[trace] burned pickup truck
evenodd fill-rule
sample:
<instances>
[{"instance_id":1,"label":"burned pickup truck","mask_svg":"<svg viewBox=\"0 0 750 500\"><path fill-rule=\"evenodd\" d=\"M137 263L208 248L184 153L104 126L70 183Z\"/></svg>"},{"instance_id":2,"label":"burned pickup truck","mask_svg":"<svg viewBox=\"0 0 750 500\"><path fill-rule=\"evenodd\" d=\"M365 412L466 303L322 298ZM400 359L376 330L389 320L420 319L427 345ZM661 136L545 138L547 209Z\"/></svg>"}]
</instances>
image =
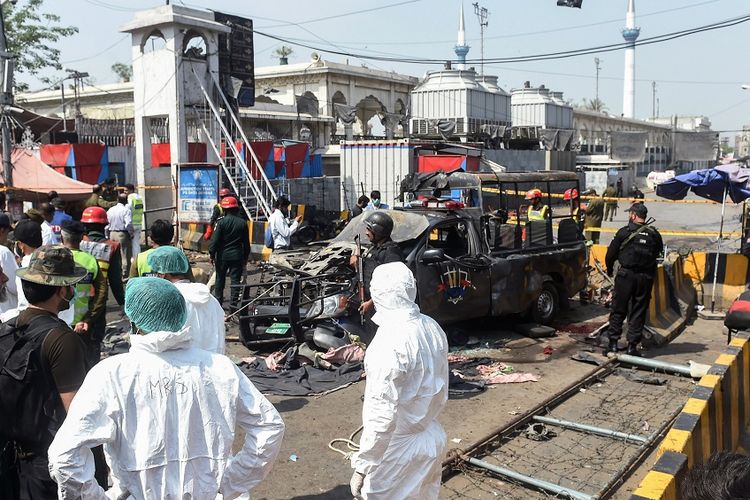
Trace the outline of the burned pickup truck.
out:
<instances>
[{"instance_id":1,"label":"burned pickup truck","mask_svg":"<svg viewBox=\"0 0 750 500\"><path fill-rule=\"evenodd\" d=\"M401 247L407 265L412 269L418 284L418 301L421 311L443 324L483 317L525 314L540 323L549 323L568 298L576 294L586 286L586 246L578 224L569 216L570 208L560 204L545 221L526 221L524 215L524 192L533 188L545 191L549 206L556 205L552 195L578 185L577 175L563 172L478 174L457 172L452 174L419 174L402 183L402 207L386 211L394 220L393 240ZM371 338L358 313L356 271L349 266L349 258L356 249L355 236L366 242L364 222L369 211L351 221L336 237L319 250L301 259L293 253L275 253L255 277L255 281L244 286L241 305L244 309L240 319L241 340L245 343L272 342L291 335L300 343L305 342L324 349L346 344L350 335L355 333L366 341Z\"/></svg>"}]
</instances>

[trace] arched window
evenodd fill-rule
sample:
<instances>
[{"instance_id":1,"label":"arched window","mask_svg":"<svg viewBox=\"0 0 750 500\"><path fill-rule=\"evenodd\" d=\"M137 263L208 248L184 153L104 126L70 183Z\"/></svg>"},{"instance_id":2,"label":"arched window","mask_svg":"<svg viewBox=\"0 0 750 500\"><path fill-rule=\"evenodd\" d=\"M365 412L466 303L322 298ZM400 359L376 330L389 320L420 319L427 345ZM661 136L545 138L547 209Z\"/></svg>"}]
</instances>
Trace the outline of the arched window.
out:
<instances>
[{"instance_id":1,"label":"arched window","mask_svg":"<svg viewBox=\"0 0 750 500\"><path fill-rule=\"evenodd\" d=\"M183 43L183 58L205 60L207 55L207 46L205 38L199 33L193 30L189 30L185 35Z\"/></svg>"},{"instance_id":2,"label":"arched window","mask_svg":"<svg viewBox=\"0 0 750 500\"><path fill-rule=\"evenodd\" d=\"M304 113L308 114L312 116L317 116L319 112L318 102L317 98L312 92L308 91L301 95L297 97L297 111L300 113Z\"/></svg>"},{"instance_id":3,"label":"arched window","mask_svg":"<svg viewBox=\"0 0 750 500\"><path fill-rule=\"evenodd\" d=\"M401 115L404 115L406 110L405 107L404 103L401 99L397 99L394 105L394 112Z\"/></svg>"},{"instance_id":4,"label":"arched window","mask_svg":"<svg viewBox=\"0 0 750 500\"><path fill-rule=\"evenodd\" d=\"M345 97L341 91L336 91L333 96L331 100L332 103L339 104L347 104L347 101Z\"/></svg>"},{"instance_id":5,"label":"arched window","mask_svg":"<svg viewBox=\"0 0 750 500\"><path fill-rule=\"evenodd\" d=\"M166 46L166 40L163 34L158 30L154 30L146 38L141 46L141 53L149 53L164 49Z\"/></svg>"}]
</instances>

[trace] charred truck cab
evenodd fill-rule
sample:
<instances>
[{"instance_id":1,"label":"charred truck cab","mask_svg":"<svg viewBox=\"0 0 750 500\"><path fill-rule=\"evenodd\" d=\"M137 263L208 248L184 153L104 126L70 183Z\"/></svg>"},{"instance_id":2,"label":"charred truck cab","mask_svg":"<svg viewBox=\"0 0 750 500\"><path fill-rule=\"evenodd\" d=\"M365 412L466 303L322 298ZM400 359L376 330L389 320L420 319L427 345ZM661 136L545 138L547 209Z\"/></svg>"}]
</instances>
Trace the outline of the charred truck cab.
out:
<instances>
[{"instance_id":1,"label":"charred truck cab","mask_svg":"<svg viewBox=\"0 0 750 500\"><path fill-rule=\"evenodd\" d=\"M569 172L511 173L458 173L413 174L402 182L400 200L404 206L386 212L394 219L393 240L399 244L417 280L419 305L422 312L444 324L489 316L527 314L537 323L550 323L567 299L585 288L587 252L579 221L572 220L570 206L563 203L562 192L573 187L578 188L578 176ZM255 283L246 284L242 295L244 308L240 323L241 339L247 344L278 341L291 335L298 342L323 350L348 343L352 333L368 341L367 329L362 327L358 312L356 273L349 265L357 234L367 243L364 221L369 212L365 212L350 222L336 238L307 258L294 260L294 254L275 253L258 275ZM528 221L525 194L530 188L543 191L550 216L544 220Z\"/></svg>"}]
</instances>

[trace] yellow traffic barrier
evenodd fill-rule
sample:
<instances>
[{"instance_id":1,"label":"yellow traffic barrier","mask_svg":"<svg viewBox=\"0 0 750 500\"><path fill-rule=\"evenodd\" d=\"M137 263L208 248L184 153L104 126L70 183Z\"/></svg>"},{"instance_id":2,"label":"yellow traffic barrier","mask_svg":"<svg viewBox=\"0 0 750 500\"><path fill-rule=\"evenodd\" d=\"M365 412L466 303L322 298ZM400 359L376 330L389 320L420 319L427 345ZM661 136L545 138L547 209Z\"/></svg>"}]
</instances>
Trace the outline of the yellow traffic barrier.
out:
<instances>
[{"instance_id":1,"label":"yellow traffic barrier","mask_svg":"<svg viewBox=\"0 0 750 500\"><path fill-rule=\"evenodd\" d=\"M268 226L268 222L262 221L254 221L250 220L247 222L250 241L251 253L251 259L260 261L261 260L266 261L270 256L272 251L273 250L265 246L265 233Z\"/></svg>"},{"instance_id":2,"label":"yellow traffic barrier","mask_svg":"<svg viewBox=\"0 0 750 500\"><path fill-rule=\"evenodd\" d=\"M716 303L719 309L724 309L741 293L746 290L750 281L750 262L747 256L739 254L729 254L719 253L716 295ZM684 258L684 266L686 274L691 278L698 295L698 303L703 304L710 303L713 290L714 267L716 263L716 253L692 252Z\"/></svg>"},{"instance_id":3,"label":"yellow traffic barrier","mask_svg":"<svg viewBox=\"0 0 750 500\"><path fill-rule=\"evenodd\" d=\"M750 334L741 331L717 358L707 375L702 377L658 448L659 459L635 491L630 500L669 500L678 498L679 485L687 468L705 462L711 454L721 450L735 450L739 447L741 435L750 422Z\"/></svg>"},{"instance_id":4,"label":"yellow traffic barrier","mask_svg":"<svg viewBox=\"0 0 750 500\"><path fill-rule=\"evenodd\" d=\"M204 240L205 228L208 226L204 224L189 223L187 224L182 224L180 233L182 246L188 250L204 252L208 252L208 241Z\"/></svg>"}]
</instances>

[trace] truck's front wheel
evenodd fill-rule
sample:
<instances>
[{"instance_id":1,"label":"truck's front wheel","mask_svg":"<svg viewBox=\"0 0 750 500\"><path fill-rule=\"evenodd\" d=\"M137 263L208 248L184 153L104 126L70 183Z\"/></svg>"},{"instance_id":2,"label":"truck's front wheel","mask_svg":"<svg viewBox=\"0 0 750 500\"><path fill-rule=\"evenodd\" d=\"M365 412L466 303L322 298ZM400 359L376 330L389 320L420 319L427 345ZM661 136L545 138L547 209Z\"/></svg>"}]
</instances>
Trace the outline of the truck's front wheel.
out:
<instances>
[{"instance_id":1,"label":"truck's front wheel","mask_svg":"<svg viewBox=\"0 0 750 500\"><path fill-rule=\"evenodd\" d=\"M531 316L534 321L541 324L550 324L557 314L559 307L559 293L553 282L548 281L543 283L542 289L537 299L532 305L531 312Z\"/></svg>"}]
</instances>

